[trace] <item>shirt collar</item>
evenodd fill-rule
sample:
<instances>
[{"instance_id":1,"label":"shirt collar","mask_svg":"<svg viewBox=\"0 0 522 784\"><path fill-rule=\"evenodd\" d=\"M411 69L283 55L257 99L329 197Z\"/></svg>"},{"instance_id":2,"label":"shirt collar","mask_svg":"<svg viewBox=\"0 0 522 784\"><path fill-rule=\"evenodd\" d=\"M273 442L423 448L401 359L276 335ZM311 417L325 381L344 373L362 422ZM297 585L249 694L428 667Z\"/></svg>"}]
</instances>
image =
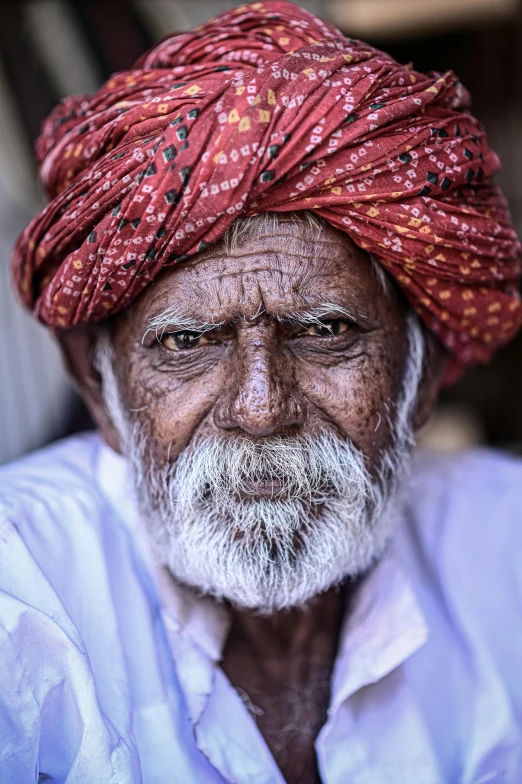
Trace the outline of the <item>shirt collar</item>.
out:
<instances>
[{"instance_id":1,"label":"shirt collar","mask_svg":"<svg viewBox=\"0 0 522 784\"><path fill-rule=\"evenodd\" d=\"M189 589L177 584L166 568L156 563L155 570L164 609L174 623L179 633L189 636L206 654L214 663L221 659L230 626L230 614L226 607L209 596L199 596Z\"/></svg>"},{"instance_id":2,"label":"shirt collar","mask_svg":"<svg viewBox=\"0 0 522 784\"><path fill-rule=\"evenodd\" d=\"M344 622L332 680L332 696L330 712L335 712L342 703L362 687L378 681L401 664L427 642L428 628L409 579L398 557L392 541L380 560L364 579L356 593Z\"/></svg>"},{"instance_id":3,"label":"shirt collar","mask_svg":"<svg viewBox=\"0 0 522 784\"><path fill-rule=\"evenodd\" d=\"M329 713L333 714L349 697L363 687L381 679L405 661L428 641L428 627L408 577L392 543L380 560L362 582L351 603L341 631L339 648L334 666ZM221 658L230 627L230 615L226 607L210 597L199 597L176 583L164 567L156 567L164 607L179 634L190 637L215 665Z\"/></svg>"}]
</instances>

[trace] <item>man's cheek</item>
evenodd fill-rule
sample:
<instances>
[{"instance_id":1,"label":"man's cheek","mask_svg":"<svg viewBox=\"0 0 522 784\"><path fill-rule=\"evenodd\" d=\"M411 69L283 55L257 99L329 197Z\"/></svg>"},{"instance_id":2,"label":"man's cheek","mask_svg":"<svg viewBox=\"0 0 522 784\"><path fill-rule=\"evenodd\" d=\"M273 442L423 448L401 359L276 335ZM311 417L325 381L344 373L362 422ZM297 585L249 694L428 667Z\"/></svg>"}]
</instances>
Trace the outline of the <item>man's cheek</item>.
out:
<instances>
[{"instance_id":1,"label":"man's cheek","mask_svg":"<svg viewBox=\"0 0 522 784\"><path fill-rule=\"evenodd\" d=\"M142 404L136 408L136 419L149 442L148 447L158 464L162 465L166 462L173 462L196 435L202 435L203 431L212 430L211 412L215 397L203 388L194 388L171 389L167 382L155 387L154 392L141 394Z\"/></svg>"},{"instance_id":2,"label":"man's cheek","mask_svg":"<svg viewBox=\"0 0 522 784\"><path fill-rule=\"evenodd\" d=\"M367 446L380 441L385 434L387 423L387 401L393 399L392 394L394 383L385 373L376 373L374 363L362 362L356 366L330 369L326 372L314 373L302 378L303 391L311 404L309 411L312 417L315 415L327 425L332 425L345 437L349 439L365 453Z\"/></svg>"},{"instance_id":3,"label":"man's cheek","mask_svg":"<svg viewBox=\"0 0 522 784\"><path fill-rule=\"evenodd\" d=\"M191 421L168 399L155 399L141 410L136 412L135 418L147 442L147 450L157 465L163 465L168 461L174 460L183 448L186 441L190 439Z\"/></svg>"}]
</instances>

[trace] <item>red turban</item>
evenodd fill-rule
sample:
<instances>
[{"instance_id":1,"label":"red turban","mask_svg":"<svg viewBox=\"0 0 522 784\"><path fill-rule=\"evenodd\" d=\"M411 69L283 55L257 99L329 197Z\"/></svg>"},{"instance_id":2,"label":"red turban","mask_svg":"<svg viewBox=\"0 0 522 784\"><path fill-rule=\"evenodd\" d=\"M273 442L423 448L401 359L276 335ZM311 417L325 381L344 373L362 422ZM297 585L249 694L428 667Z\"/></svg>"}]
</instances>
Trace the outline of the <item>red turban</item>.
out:
<instances>
[{"instance_id":1,"label":"red turban","mask_svg":"<svg viewBox=\"0 0 522 784\"><path fill-rule=\"evenodd\" d=\"M491 179L499 165L480 124L469 113L469 95L452 72L421 74L368 45L342 36L337 30L294 5L276 0L267 0L231 10L191 32L169 37L140 59L132 71L115 74L95 95L66 98L47 120L36 148L43 182L51 201L18 239L13 260L15 281L23 299L42 322L59 328L100 320L126 308L164 267L177 263L221 237L238 215L311 209L379 259L403 290L416 311L452 354L455 368L486 360L515 334L521 322L519 246L503 196Z\"/></svg>"}]
</instances>

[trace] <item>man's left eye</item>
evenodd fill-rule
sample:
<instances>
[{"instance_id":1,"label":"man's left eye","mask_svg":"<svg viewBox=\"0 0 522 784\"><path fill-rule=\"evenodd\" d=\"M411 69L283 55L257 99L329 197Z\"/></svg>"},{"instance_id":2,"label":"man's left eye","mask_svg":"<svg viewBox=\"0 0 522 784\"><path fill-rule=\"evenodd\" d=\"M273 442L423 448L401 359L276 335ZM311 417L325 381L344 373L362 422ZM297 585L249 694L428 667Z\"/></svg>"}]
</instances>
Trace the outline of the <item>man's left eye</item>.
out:
<instances>
[{"instance_id":1,"label":"man's left eye","mask_svg":"<svg viewBox=\"0 0 522 784\"><path fill-rule=\"evenodd\" d=\"M347 322L340 319L330 319L313 324L301 334L323 337L330 337L343 334L349 331L349 325Z\"/></svg>"},{"instance_id":2,"label":"man's left eye","mask_svg":"<svg viewBox=\"0 0 522 784\"><path fill-rule=\"evenodd\" d=\"M166 333L161 340L162 345L169 350L173 351L177 351L195 348L210 342L204 333L189 331L180 331L176 332Z\"/></svg>"}]
</instances>

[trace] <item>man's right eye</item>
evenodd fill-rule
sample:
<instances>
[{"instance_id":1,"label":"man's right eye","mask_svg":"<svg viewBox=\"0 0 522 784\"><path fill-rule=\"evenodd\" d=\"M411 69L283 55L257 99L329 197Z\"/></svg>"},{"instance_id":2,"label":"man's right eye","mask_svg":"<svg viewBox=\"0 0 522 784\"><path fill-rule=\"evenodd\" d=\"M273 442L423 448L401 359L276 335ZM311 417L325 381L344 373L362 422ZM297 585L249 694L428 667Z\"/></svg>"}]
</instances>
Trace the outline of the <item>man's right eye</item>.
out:
<instances>
[{"instance_id":1,"label":"man's right eye","mask_svg":"<svg viewBox=\"0 0 522 784\"><path fill-rule=\"evenodd\" d=\"M179 331L167 333L161 338L162 345L169 350L173 351L177 351L195 348L210 342L204 333L191 331Z\"/></svg>"}]
</instances>

